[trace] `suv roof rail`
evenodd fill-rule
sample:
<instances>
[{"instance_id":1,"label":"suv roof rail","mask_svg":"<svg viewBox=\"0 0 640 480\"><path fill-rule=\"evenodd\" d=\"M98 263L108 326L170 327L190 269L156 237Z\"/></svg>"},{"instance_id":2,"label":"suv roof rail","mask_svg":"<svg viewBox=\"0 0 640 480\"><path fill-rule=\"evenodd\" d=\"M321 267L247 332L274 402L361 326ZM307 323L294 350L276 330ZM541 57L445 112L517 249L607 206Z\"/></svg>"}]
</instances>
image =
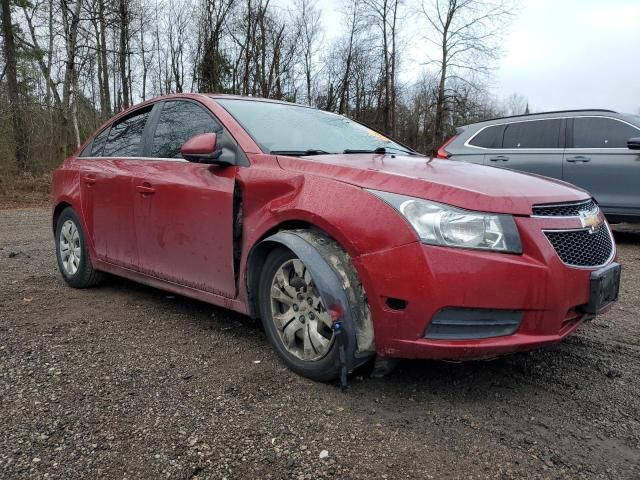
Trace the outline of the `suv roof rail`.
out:
<instances>
[{"instance_id":1,"label":"suv roof rail","mask_svg":"<svg viewBox=\"0 0 640 480\"><path fill-rule=\"evenodd\" d=\"M480 123L488 121L492 121L497 120L515 118L526 117L538 115L553 114L571 113L588 112L593 112L612 113L619 114L619 112L607 109L599 109L595 108L593 109L577 109L561 110L551 111L537 112L526 114L513 115L490 118L476 123Z\"/></svg>"}]
</instances>

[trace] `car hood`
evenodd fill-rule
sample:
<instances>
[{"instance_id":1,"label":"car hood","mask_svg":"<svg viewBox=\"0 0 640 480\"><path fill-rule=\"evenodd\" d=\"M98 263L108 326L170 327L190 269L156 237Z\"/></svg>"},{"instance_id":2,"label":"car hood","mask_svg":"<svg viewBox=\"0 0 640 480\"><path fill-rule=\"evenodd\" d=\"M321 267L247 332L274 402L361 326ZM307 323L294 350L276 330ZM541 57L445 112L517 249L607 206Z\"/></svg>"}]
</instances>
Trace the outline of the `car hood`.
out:
<instances>
[{"instance_id":1,"label":"car hood","mask_svg":"<svg viewBox=\"0 0 640 480\"><path fill-rule=\"evenodd\" d=\"M577 201L589 198L589 194L574 186L555 179L498 168L457 161L433 159L425 157L373 154L351 154L347 155L321 155L302 158L278 156L278 161L282 169L321 176L361 187L406 195L439 202L473 210L521 215L532 214L531 206L535 204Z\"/></svg>"}]
</instances>

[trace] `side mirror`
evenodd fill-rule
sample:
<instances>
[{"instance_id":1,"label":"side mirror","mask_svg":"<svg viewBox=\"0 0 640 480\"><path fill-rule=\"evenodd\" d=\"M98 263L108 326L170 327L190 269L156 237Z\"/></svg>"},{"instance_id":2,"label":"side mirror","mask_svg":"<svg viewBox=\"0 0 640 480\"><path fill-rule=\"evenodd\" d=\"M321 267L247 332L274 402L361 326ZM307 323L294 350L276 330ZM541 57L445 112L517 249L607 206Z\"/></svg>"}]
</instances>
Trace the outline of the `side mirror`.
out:
<instances>
[{"instance_id":1,"label":"side mirror","mask_svg":"<svg viewBox=\"0 0 640 480\"><path fill-rule=\"evenodd\" d=\"M221 158L222 150L217 148L217 137L216 133L204 133L193 137L186 141L181 148L181 153L184 159L190 162L207 164L232 165L229 161Z\"/></svg>"},{"instance_id":2,"label":"side mirror","mask_svg":"<svg viewBox=\"0 0 640 480\"><path fill-rule=\"evenodd\" d=\"M627 145L628 149L635 150L640 150L640 137L635 137L628 140Z\"/></svg>"}]
</instances>

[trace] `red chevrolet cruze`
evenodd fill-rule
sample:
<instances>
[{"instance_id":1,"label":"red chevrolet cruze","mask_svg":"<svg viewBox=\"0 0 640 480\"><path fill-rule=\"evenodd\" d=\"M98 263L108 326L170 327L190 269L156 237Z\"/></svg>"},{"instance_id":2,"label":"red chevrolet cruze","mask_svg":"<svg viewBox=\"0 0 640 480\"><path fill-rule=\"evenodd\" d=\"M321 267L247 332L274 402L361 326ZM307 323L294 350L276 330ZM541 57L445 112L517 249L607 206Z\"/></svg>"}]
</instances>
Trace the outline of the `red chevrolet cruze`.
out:
<instances>
[{"instance_id":1,"label":"red chevrolet cruze","mask_svg":"<svg viewBox=\"0 0 640 480\"><path fill-rule=\"evenodd\" d=\"M116 115L54 172L53 219L59 268L69 286L81 288L97 284L104 271L260 318L276 352L292 370L314 379L328 380L351 371L371 359L400 358L466 359L491 357L560 341L617 298L620 272L613 239L604 217L588 193L562 182L506 170L452 161L429 159L365 126L338 115L283 102L218 95L185 94L156 98Z\"/></svg>"}]
</instances>

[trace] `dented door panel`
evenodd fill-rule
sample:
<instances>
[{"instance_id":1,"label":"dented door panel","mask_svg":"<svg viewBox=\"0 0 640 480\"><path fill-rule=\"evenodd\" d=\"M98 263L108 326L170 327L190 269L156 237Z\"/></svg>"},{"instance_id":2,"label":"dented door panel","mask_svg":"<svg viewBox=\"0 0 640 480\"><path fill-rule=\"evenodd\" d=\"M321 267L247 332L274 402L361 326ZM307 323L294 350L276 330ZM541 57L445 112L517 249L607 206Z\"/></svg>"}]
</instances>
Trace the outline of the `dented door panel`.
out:
<instances>
[{"instance_id":1,"label":"dented door panel","mask_svg":"<svg viewBox=\"0 0 640 480\"><path fill-rule=\"evenodd\" d=\"M139 270L143 273L178 284L227 297L235 297L236 292L233 259L233 196L236 168L202 165L179 160L145 159L144 169L139 172L134 181L134 198L135 228L139 253Z\"/></svg>"}]
</instances>

